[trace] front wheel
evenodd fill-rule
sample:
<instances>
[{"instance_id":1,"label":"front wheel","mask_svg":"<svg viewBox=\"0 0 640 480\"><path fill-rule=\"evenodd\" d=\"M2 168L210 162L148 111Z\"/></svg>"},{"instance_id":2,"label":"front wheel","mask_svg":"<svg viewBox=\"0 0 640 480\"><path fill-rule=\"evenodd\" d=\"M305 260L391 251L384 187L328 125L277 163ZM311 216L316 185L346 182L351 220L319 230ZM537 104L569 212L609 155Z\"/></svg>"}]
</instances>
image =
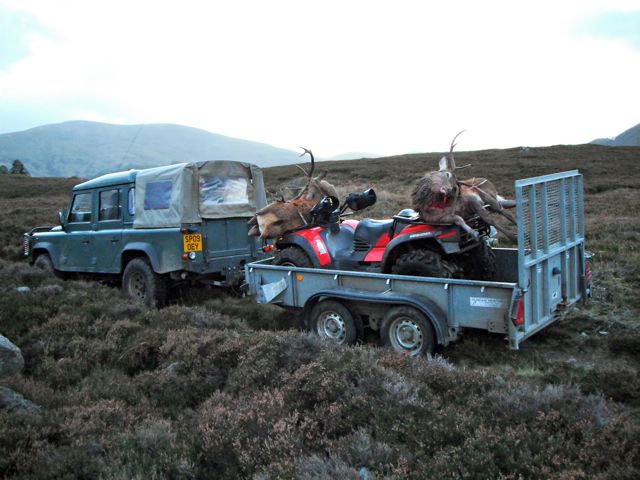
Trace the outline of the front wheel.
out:
<instances>
[{"instance_id":1,"label":"front wheel","mask_svg":"<svg viewBox=\"0 0 640 480\"><path fill-rule=\"evenodd\" d=\"M54 268L53 262L48 254L44 253L39 255L38 255L34 262L34 267L44 272L48 275L54 277L62 278L62 273Z\"/></svg>"},{"instance_id":2,"label":"front wheel","mask_svg":"<svg viewBox=\"0 0 640 480\"><path fill-rule=\"evenodd\" d=\"M454 278L455 267L443 259L441 255L431 250L425 249L418 249L413 251L407 252L399 255L392 267L392 274L432 277L441 278Z\"/></svg>"},{"instance_id":3,"label":"front wheel","mask_svg":"<svg viewBox=\"0 0 640 480\"><path fill-rule=\"evenodd\" d=\"M122 281L122 287L125 294L130 298L134 300L145 304L150 307L161 307L166 301L168 286L168 282L166 277L154 272L149 262L144 258L133 258L127 265L124 271Z\"/></svg>"},{"instance_id":4,"label":"front wheel","mask_svg":"<svg viewBox=\"0 0 640 480\"><path fill-rule=\"evenodd\" d=\"M401 306L390 308L383 319L382 325L380 333L383 344L392 348L396 351L414 356L433 354L435 349L436 344L435 331L429 320L419 311L411 307Z\"/></svg>"},{"instance_id":5,"label":"front wheel","mask_svg":"<svg viewBox=\"0 0 640 480\"><path fill-rule=\"evenodd\" d=\"M299 267L309 268L313 267L312 261L302 249L295 247L288 247L277 251L271 264L280 266Z\"/></svg>"},{"instance_id":6,"label":"front wheel","mask_svg":"<svg viewBox=\"0 0 640 480\"><path fill-rule=\"evenodd\" d=\"M334 343L342 345L351 345L355 344L358 336L358 331L354 317L348 309L342 304L333 300L325 300L320 302L313 307L309 316L309 327L320 337Z\"/></svg>"},{"instance_id":7,"label":"front wheel","mask_svg":"<svg viewBox=\"0 0 640 480\"><path fill-rule=\"evenodd\" d=\"M470 279L477 280L483 280L490 281L495 279L496 275L496 257L492 248L484 240L480 242L479 246L469 251L468 264L468 275Z\"/></svg>"}]
</instances>

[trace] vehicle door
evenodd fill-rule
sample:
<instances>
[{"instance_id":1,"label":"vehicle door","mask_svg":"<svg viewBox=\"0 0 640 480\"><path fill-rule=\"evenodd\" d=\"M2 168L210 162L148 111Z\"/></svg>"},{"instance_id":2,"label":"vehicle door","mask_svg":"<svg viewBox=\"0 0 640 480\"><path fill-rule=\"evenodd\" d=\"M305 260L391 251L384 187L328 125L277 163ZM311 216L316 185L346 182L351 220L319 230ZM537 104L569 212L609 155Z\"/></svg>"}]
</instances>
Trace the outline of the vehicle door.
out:
<instances>
[{"instance_id":1,"label":"vehicle door","mask_svg":"<svg viewBox=\"0 0 640 480\"><path fill-rule=\"evenodd\" d=\"M252 256L254 247L254 239L248 236L248 217L233 217L227 218L207 219L201 224L206 241L206 255L209 260ZM202 177L200 188L200 201L202 205L211 204L221 207L249 203L247 188L248 179L240 176L216 176L208 178Z\"/></svg>"},{"instance_id":2,"label":"vehicle door","mask_svg":"<svg viewBox=\"0 0 640 480\"><path fill-rule=\"evenodd\" d=\"M120 269L120 259L122 247L123 213L123 187L110 187L98 190L97 195L98 209L97 228L93 235L93 240L94 244L91 254L92 256L91 261L95 266L95 271L102 273L119 273Z\"/></svg>"},{"instance_id":3,"label":"vehicle door","mask_svg":"<svg viewBox=\"0 0 640 480\"><path fill-rule=\"evenodd\" d=\"M91 262L92 232L95 218L94 197L94 191L80 191L74 193L68 215L65 239L61 251L60 265L62 270L85 272L90 272L94 271L94 266Z\"/></svg>"}]
</instances>

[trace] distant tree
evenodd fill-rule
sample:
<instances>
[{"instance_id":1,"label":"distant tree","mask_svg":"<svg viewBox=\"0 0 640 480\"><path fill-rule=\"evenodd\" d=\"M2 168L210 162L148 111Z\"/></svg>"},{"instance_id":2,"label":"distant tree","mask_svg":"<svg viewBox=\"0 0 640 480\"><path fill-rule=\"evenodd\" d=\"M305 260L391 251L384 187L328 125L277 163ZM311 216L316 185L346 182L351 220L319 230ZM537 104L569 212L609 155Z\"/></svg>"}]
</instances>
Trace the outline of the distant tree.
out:
<instances>
[{"instance_id":1,"label":"distant tree","mask_svg":"<svg viewBox=\"0 0 640 480\"><path fill-rule=\"evenodd\" d=\"M0 165L0 174L8 174L9 172L8 168L4 165Z\"/></svg>"},{"instance_id":2,"label":"distant tree","mask_svg":"<svg viewBox=\"0 0 640 480\"><path fill-rule=\"evenodd\" d=\"M14 174L26 175L30 175L29 173L23 164L20 160L14 160L10 171L9 173Z\"/></svg>"}]
</instances>

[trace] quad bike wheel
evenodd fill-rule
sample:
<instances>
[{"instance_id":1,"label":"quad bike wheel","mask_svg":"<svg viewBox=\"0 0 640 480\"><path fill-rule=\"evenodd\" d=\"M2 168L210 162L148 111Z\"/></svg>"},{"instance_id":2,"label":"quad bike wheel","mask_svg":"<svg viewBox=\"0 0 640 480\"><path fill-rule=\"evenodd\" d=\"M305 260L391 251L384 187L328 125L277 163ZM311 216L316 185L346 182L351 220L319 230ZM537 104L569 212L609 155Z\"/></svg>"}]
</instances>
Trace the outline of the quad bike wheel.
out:
<instances>
[{"instance_id":1,"label":"quad bike wheel","mask_svg":"<svg viewBox=\"0 0 640 480\"><path fill-rule=\"evenodd\" d=\"M276 252L272 264L275 265L281 266L300 267L309 268L313 267L312 261L304 251L296 247L287 247Z\"/></svg>"},{"instance_id":2,"label":"quad bike wheel","mask_svg":"<svg viewBox=\"0 0 640 480\"><path fill-rule=\"evenodd\" d=\"M404 253L398 256L392 268L392 274L433 277L440 278L453 278L456 271L456 267L443 259L441 255L431 250L425 249L418 249L413 251Z\"/></svg>"},{"instance_id":3,"label":"quad bike wheel","mask_svg":"<svg viewBox=\"0 0 640 480\"><path fill-rule=\"evenodd\" d=\"M470 279L477 280L483 280L490 281L495 279L496 275L496 260L495 253L491 247L483 240L479 245L468 253L466 273Z\"/></svg>"}]
</instances>

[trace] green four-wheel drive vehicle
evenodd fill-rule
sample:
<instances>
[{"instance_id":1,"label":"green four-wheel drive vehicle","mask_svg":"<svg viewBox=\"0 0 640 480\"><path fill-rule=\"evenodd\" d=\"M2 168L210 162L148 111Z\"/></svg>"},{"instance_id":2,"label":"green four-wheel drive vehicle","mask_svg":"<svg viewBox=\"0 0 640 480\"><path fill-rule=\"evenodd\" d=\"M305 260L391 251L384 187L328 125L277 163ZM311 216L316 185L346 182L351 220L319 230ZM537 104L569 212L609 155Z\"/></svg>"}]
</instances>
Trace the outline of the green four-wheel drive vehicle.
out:
<instances>
[{"instance_id":1,"label":"green four-wheel drive vehicle","mask_svg":"<svg viewBox=\"0 0 640 480\"><path fill-rule=\"evenodd\" d=\"M253 164L229 161L205 161L108 174L75 186L72 192L69 208L59 212L60 225L55 227L37 227L24 235L24 252L36 266L61 276L71 272L121 279L123 291L151 306L161 305L172 282L196 281L221 286L237 284L242 277L244 264L262 257L261 245L254 236L249 238L247 222L266 202L262 171Z\"/></svg>"}]
</instances>

